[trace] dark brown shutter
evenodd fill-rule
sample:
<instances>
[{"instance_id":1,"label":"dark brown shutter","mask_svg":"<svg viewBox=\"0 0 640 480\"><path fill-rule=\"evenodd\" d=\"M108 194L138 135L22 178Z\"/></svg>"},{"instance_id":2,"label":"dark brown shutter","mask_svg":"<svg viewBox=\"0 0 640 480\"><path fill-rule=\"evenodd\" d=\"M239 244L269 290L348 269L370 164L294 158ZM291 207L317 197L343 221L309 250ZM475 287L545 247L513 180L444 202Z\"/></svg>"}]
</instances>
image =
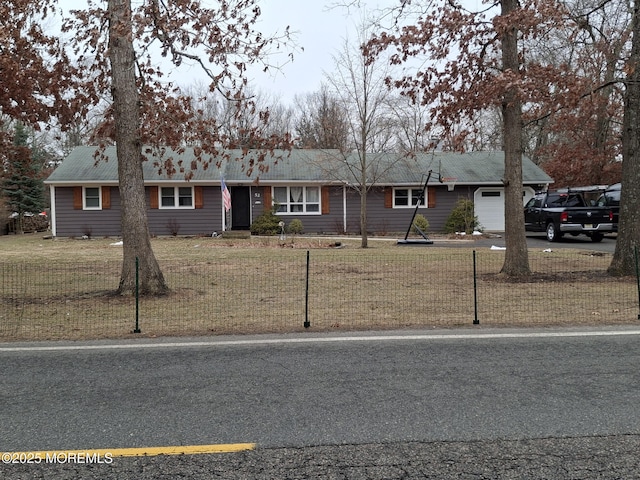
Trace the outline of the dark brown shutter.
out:
<instances>
[{"instance_id":1,"label":"dark brown shutter","mask_svg":"<svg viewBox=\"0 0 640 480\"><path fill-rule=\"evenodd\" d=\"M433 188L428 188L427 191L427 204L428 208L435 208L436 204L436 190Z\"/></svg>"},{"instance_id":2,"label":"dark brown shutter","mask_svg":"<svg viewBox=\"0 0 640 480\"><path fill-rule=\"evenodd\" d=\"M393 206L393 188L391 187L385 187L384 191L385 195L384 202L384 207L387 208L392 208Z\"/></svg>"},{"instance_id":3,"label":"dark brown shutter","mask_svg":"<svg viewBox=\"0 0 640 480\"><path fill-rule=\"evenodd\" d=\"M111 207L111 200L110 195L111 191L111 187L107 186L102 186L102 209L110 209Z\"/></svg>"},{"instance_id":4,"label":"dark brown shutter","mask_svg":"<svg viewBox=\"0 0 640 480\"><path fill-rule=\"evenodd\" d=\"M263 208L266 212L272 208L272 191L271 187L264 187L263 198L264 196L264 204Z\"/></svg>"},{"instance_id":5,"label":"dark brown shutter","mask_svg":"<svg viewBox=\"0 0 640 480\"><path fill-rule=\"evenodd\" d=\"M195 208L198 209L202 209L204 205L203 198L203 187L199 186L195 186L194 189L194 194L195 198L194 200Z\"/></svg>"},{"instance_id":6,"label":"dark brown shutter","mask_svg":"<svg viewBox=\"0 0 640 480\"><path fill-rule=\"evenodd\" d=\"M150 208L153 209L158 209L159 207L158 192L158 187L156 186L151 186L150 188L149 186L150 198Z\"/></svg>"},{"instance_id":7,"label":"dark brown shutter","mask_svg":"<svg viewBox=\"0 0 640 480\"><path fill-rule=\"evenodd\" d=\"M83 193L83 188L81 187L74 187L73 190L73 208L76 209L82 209L83 207L83 201L82 197Z\"/></svg>"},{"instance_id":8,"label":"dark brown shutter","mask_svg":"<svg viewBox=\"0 0 640 480\"><path fill-rule=\"evenodd\" d=\"M321 214L325 215L330 213L330 207L329 196L330 190L328 186L323 186L321 190Z\"/></svg>"}]
</instances>

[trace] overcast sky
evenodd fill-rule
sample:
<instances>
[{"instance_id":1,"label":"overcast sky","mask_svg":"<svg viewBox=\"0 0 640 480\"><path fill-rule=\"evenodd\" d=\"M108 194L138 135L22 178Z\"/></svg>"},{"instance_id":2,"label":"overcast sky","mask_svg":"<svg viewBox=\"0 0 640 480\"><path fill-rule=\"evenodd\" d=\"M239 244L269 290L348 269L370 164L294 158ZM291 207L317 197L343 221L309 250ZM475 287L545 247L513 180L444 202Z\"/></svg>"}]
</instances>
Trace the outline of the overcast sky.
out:
<instances>
[{"instance_id":1,"label":"overcast sky","mask_svg":"<svg viewBox=\"0 0 640 480\"><path fill-rule=\"evenodd\" d=\"M351 0L260 0L264 28L261 30L264 34L277 30L282 31L287 24L292 30L298 32L298 44L305 50L296 54L293 62L284 66L281 72L270 76L256 74L253 80L257 89L279 94L286 101L293 98L295 94L303 94L316 91L324 79L323 72L331 73L334 69L333 57L343 50L345 40L348 36L350 43L356 44L358 30L361 26L362 11L353 8L335 7L336 4L346 4ZM370 15L378 11L399 5L400 0L360 0ZM474 10L483 10L482 0L461 0L462 4Z\"/></svg>"},{"instance_id":2,"label":"overcast sky","mask_svg":"<svg viewBox=\"0 0 640 480\"><path fill-rule=\"evenodd\" d=\"M254 27L267 36L283 32L287 25L296 34L295 41L298 48L294 55L294 61L286 63L280 70L273 70L269 73L263 73L260 68L253 69L248 76L251 86L256 90L282 99L285 103L291 102L296 94L304 95L318 90L326 72L330 73L335 70L333 57L341 53L347 36L354 45L357 39L357 30L361 26L362 11L354 8L337 7L336 4L349 2L352 0L258 0L261 11L260 23ZM171 80L184 87L197 81L208 84L208 80L198 69L183 65ZM359 3L365 5L368 13L373 13L377 10L399 5L399 0L360 0ZM85 4L85 0L59 0L58 4L62 9L75 8L82 9ZM463 0L464 3L479 7L483 0ZM216 2L212 0L200 0L208 7L215 6ZM283 54L280 63L287 61L286 54Z\"/></svg>"},{"instance_id":3,"label":"overcast sky","mask_svg":"<svg viewBox=\"0 0 640 480\"><path fill-rule=\"evenodd\" d=\"M298 48L294 55L294 61L286 64L278 71L274 70L265 74L258 69L248 78L254 88L281 98L286 102L291 101L296 94L304 94L316 91L324 79L323 72L331 72L334 68L333 56L337 55L342 49L346 38L355 41L361 16L359 11L352 8L348 10L343 7L329 7L336 4L338 0L261 0L259 4L262 12L260 24L255 27L266 35L284 31L287 25L295 35L295 42ZM371 10L381 6L397 5L398 0L366 0L367 8ZM286 61L286 55L282 55L281 61Z\"/></svg>"},{"instance_id":4,"label":"overcast sky","mask_svg":"<svg viewBox=\"0 0 640 480\"><path fill-rule=\"evenodd\" d=\"M257 67L248 78L255 90L263 91L282 98L286 102L291 101L296 94L304 94L317 91L323 78L323 72L331 72L334 68L333 56L339 53L347 37L355 41L361 16L361 12L354 8L335 7L339 3L346 3L350 0L279 0L259 0L258 4L261 9L260 23L254 27L267 36L283 32L288 25L295 34L295 42L298 48L294 56L294 61L286 64L280 70L265 74ZM178 71L178 76L170 77L183 87L196 80L205 81L205 77L196 69L183 66ZM386 7L399 4L399 0L360 0L366 7L367 11L372 12L377 8ZM59 0L58 6L65 10L72 8L81 9L86 5L85 0ZM201 0L206 7L215 6L216 2L211 0ZM281 57L281 63L287 61L286 54Z\"/></svg>"}]
</instances>

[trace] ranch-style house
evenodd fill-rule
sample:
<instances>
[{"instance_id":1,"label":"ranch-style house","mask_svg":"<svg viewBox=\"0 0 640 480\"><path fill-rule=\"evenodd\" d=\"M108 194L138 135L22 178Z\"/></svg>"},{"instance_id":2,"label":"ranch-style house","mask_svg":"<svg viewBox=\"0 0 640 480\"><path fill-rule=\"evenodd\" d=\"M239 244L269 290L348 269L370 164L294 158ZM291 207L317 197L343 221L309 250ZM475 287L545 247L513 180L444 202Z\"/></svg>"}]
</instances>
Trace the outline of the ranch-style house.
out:
<instances>
[{"instance_id":1,"label":"ranch-style house","mask_svg":"<svg viewBox=\"0 0 640 480\"><path fill-rule=\"evenodd\" d=\"M182 152L164 151L162 155L147 153L143 165L150 231L154 235L209 235L226 230L248 230L252 222L267 208L277 205L277 213L287 225L294 218L302 221L305 233L359 233L360 197L357 189L360 185L359 156L354 153L346 156L336 151L314 150L297 150L268 153L262 162L258 162L259 152L226 151L218 157L204 157L208 167L196 161L193 148ZM408 155L368 153L367 198L368 228L372 234L387 234L406 231L430 170L425 199L418 211L428 219L431 232L441 231L452 209L460 197L473 200L476 214L483 228L488 231L504 231L504 152L478 152L464 153L433 152ZM51 196L51 226L53 235L59 237L104 236L121 236L120 201L115 147L108 147L96 158L97 146L76 147L46 180ZM538 190L547 187L553 180L528 158L523 158L523 204ZM231 194L231 209L227 213L223 205L221 186L222 178ZM170 159L177 171L170 176L157 167Z\"/></svg>"}]
</instances>

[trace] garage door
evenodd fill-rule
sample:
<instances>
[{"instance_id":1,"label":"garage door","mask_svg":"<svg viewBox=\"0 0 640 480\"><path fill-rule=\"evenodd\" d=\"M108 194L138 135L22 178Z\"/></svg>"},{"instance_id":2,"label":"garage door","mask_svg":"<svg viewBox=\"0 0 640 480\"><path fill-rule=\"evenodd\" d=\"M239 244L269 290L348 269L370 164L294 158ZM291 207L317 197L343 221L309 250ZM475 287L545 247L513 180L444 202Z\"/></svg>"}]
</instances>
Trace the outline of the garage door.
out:
<instances>
[{"instance_id":1,"label":"garage door","mask_svg":"<svg viewBox=\"0 0 640 480\"><path fill-rule=\"evenodd\" d=\"M504 188L494 187L496 188L485 187L477 189L474 195L474 199L475 213L482 227L486 231L504 231L505 227L504 222ZM523 190L523 205L535 194L534 190L526 186Z\"/></svg>"},{"instance_id":2,"label":"garage door","mask_svg":"<svg viewBox=\"0 0 640 480\"><path fill-rule=\"evenodd\" d=\"M490 231L504 231L504 188L479 188L474 195L474 201L475 213L483 230Z\"/></svg>"}]
</instances>

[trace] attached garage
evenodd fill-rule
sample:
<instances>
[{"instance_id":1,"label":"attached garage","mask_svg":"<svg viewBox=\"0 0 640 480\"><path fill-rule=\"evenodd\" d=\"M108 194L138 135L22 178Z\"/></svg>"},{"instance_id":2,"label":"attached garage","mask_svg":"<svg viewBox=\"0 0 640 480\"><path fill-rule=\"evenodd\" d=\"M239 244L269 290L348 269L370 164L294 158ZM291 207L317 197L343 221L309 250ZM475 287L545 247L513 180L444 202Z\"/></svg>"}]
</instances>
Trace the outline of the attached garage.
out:
<instances>
[{"instance_id":1,"label":"attached garage","mask_svg":"<svg viewBox=\"0 0 640 480\"><path fill-rule=\"evenodd\" d=\"M504 212L504 187L480 187L474 193L474 201L475 213L478 218L480 224L485 231L505 231ZM523 189L523 206L535 194L534 190L528 186Z\"/></svg>"}]
</instances>

